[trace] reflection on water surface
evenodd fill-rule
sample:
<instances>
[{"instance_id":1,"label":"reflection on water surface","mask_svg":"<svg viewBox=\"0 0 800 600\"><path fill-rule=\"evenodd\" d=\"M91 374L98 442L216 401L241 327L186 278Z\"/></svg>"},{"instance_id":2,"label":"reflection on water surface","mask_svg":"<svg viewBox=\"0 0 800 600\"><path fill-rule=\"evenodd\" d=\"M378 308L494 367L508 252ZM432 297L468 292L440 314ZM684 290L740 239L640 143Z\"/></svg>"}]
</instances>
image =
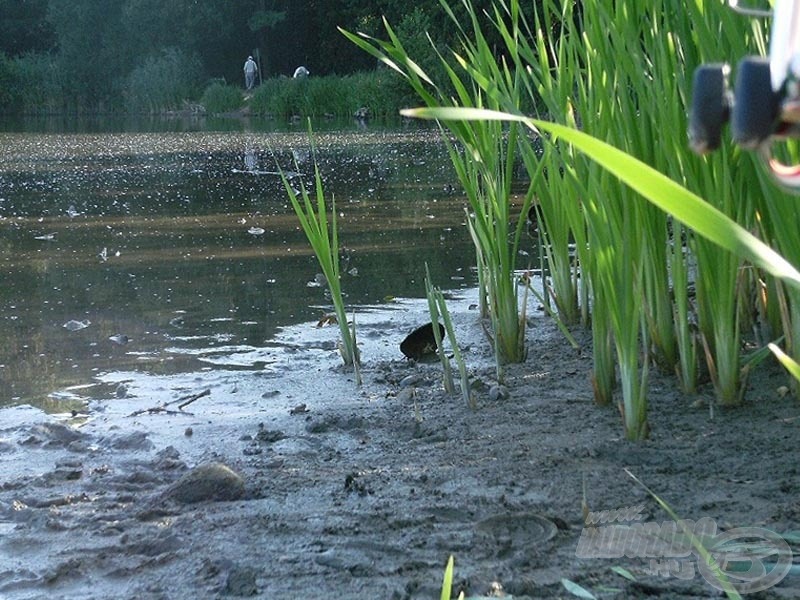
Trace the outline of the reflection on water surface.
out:
<instances>
[{"instance_id":1,"label":"reflection on water surface","mask_svg":"<svg viewBox=\"0 0 800 600\"><path fill-rule=\"evenodd\" d=\"M244 349L266 345L280 326L318 318L327 309L326 288L315 279L318 269L276 174L276 166L303 174L292 180L312 185L313 163L306 134L196 133L86 134L57 135L0 133L0 238L3 284L0 293L0 404L63 402L64 394L52 394L114 370L135 370L162 373L208 369L213 361L204 360L202 350L212 347ZM317 135L318 158L327 194L336 197L343 260L343 285L349 305L382 303L389 297L423 296L424 261L428 261L434 280L444 287L474 286L473 250L464 226L464 198L449 190L454 178L449 160L434 131L386 132L336 132Z\"/></svg>"}]
</instances>

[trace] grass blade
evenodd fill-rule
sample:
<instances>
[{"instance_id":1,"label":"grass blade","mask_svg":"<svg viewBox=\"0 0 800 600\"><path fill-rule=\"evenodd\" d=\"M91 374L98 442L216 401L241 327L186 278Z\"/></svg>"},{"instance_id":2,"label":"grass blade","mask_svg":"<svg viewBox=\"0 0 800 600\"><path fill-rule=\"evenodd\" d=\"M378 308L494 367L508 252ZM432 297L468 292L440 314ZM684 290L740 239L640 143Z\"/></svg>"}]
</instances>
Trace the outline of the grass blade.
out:
<instances>
[{"instance_id":1,"label":"grass blade","mask_svg":"<svg viewBox=\"0 0 800 600\"><path fill-rule=\"evenodd\" d=\"M522 122L535 131L546 131L570 143L656 206L717 245L754 264L800 291L800 272L779 254L737 223L693 193L641 161L618 149L583 132L560 125L509 113L483 109L450 107L446 108L423 108L402 110L403 115L421 118L445 120L509 120Z\"/></svg>"}]
</instances>

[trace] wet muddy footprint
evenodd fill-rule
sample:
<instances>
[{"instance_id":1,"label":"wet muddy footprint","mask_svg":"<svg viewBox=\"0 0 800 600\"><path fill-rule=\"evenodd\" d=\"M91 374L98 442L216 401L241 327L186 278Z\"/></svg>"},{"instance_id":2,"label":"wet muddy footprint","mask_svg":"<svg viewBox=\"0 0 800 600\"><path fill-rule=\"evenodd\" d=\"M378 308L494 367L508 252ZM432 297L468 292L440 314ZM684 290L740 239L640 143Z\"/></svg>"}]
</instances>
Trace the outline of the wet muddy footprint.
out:
<instances>
[{"instance_id":1,"label":"wet muddy footprint","mask_svg":"<svg viewBox=\"0 0 800 600\"><path fill-rule=\"evenodd\" d=\"M475 527L476 544L475 548L482 548L487 555L499 558L509 558L522 552L527 553L538 553L549 547L549 543L557 534L558 528L554 522L544 516L534 513L518 513L493 516L478 522Z\"/></svg>"}]
</instances>

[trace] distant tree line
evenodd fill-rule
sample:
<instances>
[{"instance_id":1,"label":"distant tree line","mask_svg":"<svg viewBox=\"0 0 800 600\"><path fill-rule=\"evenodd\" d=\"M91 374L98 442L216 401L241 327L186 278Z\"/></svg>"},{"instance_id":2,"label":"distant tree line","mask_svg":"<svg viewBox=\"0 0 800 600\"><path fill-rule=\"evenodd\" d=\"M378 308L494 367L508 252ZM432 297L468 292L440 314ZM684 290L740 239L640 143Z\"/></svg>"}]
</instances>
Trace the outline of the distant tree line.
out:
<instances>
[{"instance_id":1,"label":"distant tree line","mask_svg":"<svg viewBox=\"0 0 800 600\"><path fill-rule=\"evenodd\" d=\"M262 79L291 75L296 67L304 64L314 76L344 76L376 68L375 60L351 44L337 30L336 26L385 37L382 19L384 15L401 36L412 54L433 65L439 65L425 35L429 34L443 50L455 41L455 28L437 0L419 0L407 3L388 0L169 0L0 0L0 111L67 112L171 107L187 98L199 98L211 82L241 86L243 62L250 53L259 59ZM490 0L475 0L478 10L490 7ZM461 2L452 2L453 11L464 11Z\"/></svg>"}]
</instances>

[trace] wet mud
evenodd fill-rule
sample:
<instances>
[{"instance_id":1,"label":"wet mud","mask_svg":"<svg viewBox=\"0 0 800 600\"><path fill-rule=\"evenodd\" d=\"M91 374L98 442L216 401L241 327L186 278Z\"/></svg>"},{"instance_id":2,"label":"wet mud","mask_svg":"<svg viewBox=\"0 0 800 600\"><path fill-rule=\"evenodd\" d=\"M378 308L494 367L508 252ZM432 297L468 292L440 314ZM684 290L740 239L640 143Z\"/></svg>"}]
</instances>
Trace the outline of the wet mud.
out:
<instances>
[{"instance_id":1,"label":"wet mud","mask_svg":"<svg viewBox=\"0 0 800 600\"><path fill-rule=\"evenodd\" d=\"M642 444L625 441L617 408L594 406L591 390L589 337L576 330L585 350L573 351L549 320L536 316L530 322L528 362L507 367L502 387L496 380L492 357L476 315L465 296L452 312L479 406L473 412L459 396L444 395L439 363L407 361L398 350L400 340L424 321L423 302L359 317L364 385L358 388L335 354L336 329L304 324L279 333L275 359L265 371L212 369L182 376L128 376L124 398L115 397L116 381L104 381L82 415L46 415L29 407L4 408L0 437L0 599L51 598L438 598L445 561L455 555L454 594L540 598L572 597L561 580L576 582L600 598L701 598L721 595L700 576L694 554L674 563L687 578L646 557L580 558L576 555L589 511L628 511L647 522L669 522L668 514L624 470L629 469L685 519L712 519L719 531L751 526L784 532L800 529L797 447L800 407L796 399L778 394L785 380L778 367L762 369L751 380L745 407L709 411L710 388L697 397L680 394L671 377L654 374L650 392L651 438ZM752 598L787 598L800 596L800 578L793 572ZM171 401L210 389L181 411ZM622 566L635 580L620 576Z\"/></svg>"}]
</instances>

